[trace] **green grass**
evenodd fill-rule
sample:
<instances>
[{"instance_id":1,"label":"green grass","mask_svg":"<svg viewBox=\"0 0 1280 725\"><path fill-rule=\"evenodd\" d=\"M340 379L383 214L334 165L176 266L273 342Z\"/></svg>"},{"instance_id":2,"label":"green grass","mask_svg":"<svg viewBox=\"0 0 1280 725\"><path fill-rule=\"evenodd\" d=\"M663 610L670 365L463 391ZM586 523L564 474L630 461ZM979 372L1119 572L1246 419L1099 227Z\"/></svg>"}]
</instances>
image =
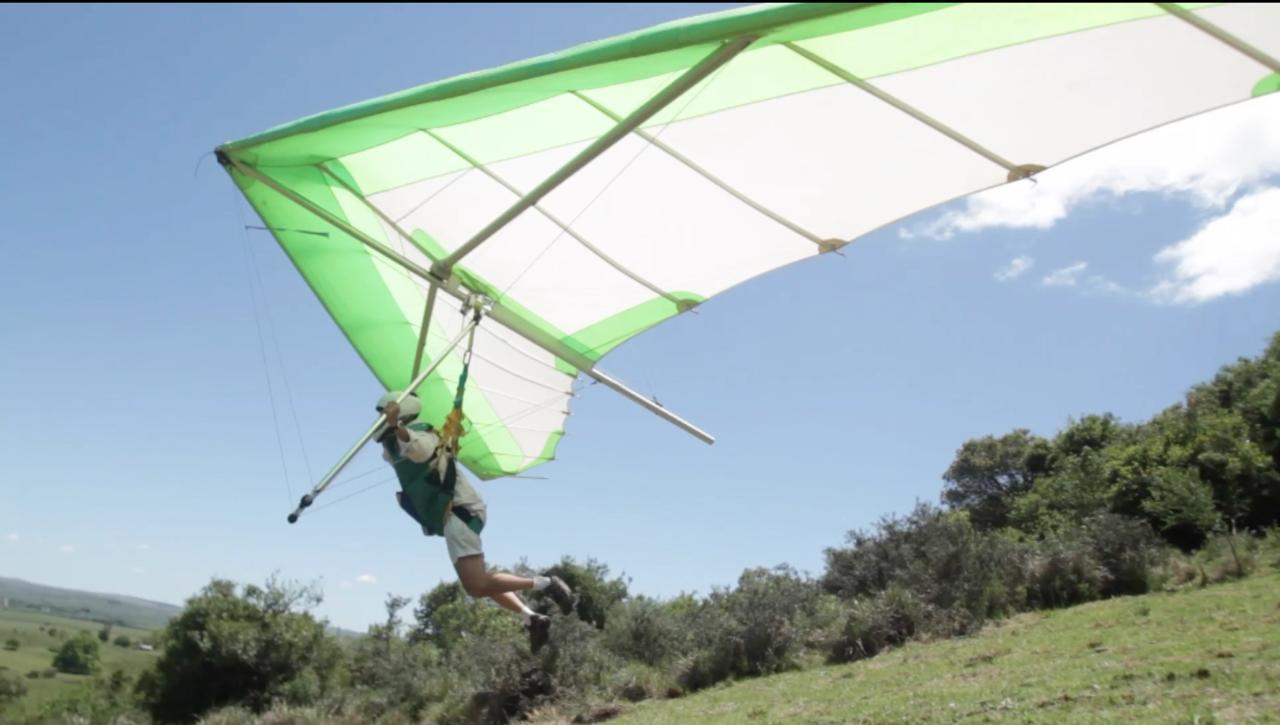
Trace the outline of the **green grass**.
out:
<instances>
[{"instance_id":1,"label":"green grass","mask_svg":"<svg viewBox=\"0 0 1280 725\"><path fill-rule=\"evenodd\" d=\"M1121 722L1134 720L1168 722L1280 722L1280 573L1266 573L1241 581L1181 592L1115 599L1062 610L1024 614L989 627L971 637L927 643L913 643L870 660L727 684L678 700L648 702L628 709L618 723L856 722L990 720L1017 722Z\"/></svg>"},{"instance_id":2,"label":"green grass","mask_svg":"<svg viewBox=\"0 0 1280 725\"><path fill-rule=\"evenodd\" d=\"M102 626L97 623L32 612L0 609L0 668L7 668L5 673L20 676L30 689L22 699L6 708L0 708L0 722L4 722L7 714L11 715L54 698L89 680L91 676L59 674L52 678L27 679L26 674L33 670L42 672L51 668L55 650L78 631L87 631L96 635ZM156 653L123 648L109 642L100 644L101 674L110 674L113 670L122 669L133 679L156 659ZM136 643L154 635L150 630L116 626L112 628L111 639L124 634ZM21 645L17 651L4 650L3 643L10 639L17 639ZM56 637L47 633L50 628L56 629Z\"/></svg>"}]
</instances>

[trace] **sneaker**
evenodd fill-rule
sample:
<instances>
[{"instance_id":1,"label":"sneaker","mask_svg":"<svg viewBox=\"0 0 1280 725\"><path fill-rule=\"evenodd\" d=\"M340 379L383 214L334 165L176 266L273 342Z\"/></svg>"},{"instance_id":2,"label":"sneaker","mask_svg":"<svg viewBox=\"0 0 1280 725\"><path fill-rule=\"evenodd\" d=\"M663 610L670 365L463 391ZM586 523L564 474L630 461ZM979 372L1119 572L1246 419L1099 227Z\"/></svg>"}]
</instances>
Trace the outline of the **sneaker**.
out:
<instances>
[{"instance_id":1,"label":"sneaker","mask_svg":"<svg viewBox=\"0 0 1280 725\"><path fill-rule=\"evenodd\" d=\"M550 579L550 584L546 587L545 591L559 607L563 614L567 615L573 612L574 606L574 599L572 591L564 581L558 577L552 576Z\"/></svg>"},{"instance_id":2,"label":"sneaker","mask_svg":"<svg viewBox=\"0 0 1280 725\"><path fill-rule=\"evenodd\" d=\"M546 644L549 638L549 633L551 622L551 618L545 615L535 613L530 616L529 622L524 625L529 632L531 652L535 654Z\"/></svg>"}]
</instances>

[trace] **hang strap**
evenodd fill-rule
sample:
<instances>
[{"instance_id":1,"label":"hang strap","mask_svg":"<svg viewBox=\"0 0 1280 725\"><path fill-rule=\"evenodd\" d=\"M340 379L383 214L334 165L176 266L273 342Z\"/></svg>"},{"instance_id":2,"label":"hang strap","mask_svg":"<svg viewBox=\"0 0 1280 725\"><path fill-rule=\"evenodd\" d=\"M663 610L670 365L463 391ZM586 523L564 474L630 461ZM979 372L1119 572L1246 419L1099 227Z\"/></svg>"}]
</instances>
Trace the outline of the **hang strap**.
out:
<instances>
[{"instance_id":1,"label":"hang strap","mask_svg":"<svg viewBox=\"0 0 1280 725\"><path fill-rule=\"evenodd\" d=\"M473 311L473 323L470 331L466 348L463 355L463 367L459 379L452 408L441 428L437 453L443 452L452 458L456 457L458 441L462 434L463 420L463 404L476 331L482 314L480 307L476 306Z\"/></svg>"}]
</instances>

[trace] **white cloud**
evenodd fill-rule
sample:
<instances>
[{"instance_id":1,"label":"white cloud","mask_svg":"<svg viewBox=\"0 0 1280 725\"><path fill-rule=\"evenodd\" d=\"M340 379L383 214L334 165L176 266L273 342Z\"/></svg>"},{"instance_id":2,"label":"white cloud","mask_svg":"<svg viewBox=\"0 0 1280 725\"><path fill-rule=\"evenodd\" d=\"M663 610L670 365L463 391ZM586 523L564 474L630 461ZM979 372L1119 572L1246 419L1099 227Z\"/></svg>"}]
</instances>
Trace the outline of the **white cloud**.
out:
<instances>
[{"instance_id":1,"label":"white cloud","mask_svg":"<svg viewBox=\"0 0 1280 725\"><path fill-rule=\"evenodd\" d=\"M996 271L994 277L999 281L1006 281L1014 279L1020 276L1032 267L1035 261L1032 258L1025 256L1020 256L1012 260L1004 267Z\"/></svg>"},{"instance_id":2,"label":"white cloud","mask_svg":"<svg viewBox=\"0 0 1280 725\"><path fill-rule=\"evenodd\" d=\"M1155 257L1157 263L1173 266L1166 277L1150 291L1151 298L1161 302L1183 304L1197 304L1225 295L1242 293L1255 286L1280 279L1280 187L1265 187L1238 199L1229 211L1212 219L1189 238L1161 250Z\"/></svg>"},{"instance_id":3,"label":"white cloud","mask_svg":"<svg viewBox=\"0 0 1280 725\"><path fill-rule=\"evenodd\" d=\"M1092 291L1120 295L1133 295L1133 291L1111 280L1099 275L1095 275L1089 277L1086 281L1087 286Z\"/></svg>"},{"instance_id":4,"label":"white cloud","mask_svg":"<svg viewBox=\"0 0 1280 725\"><path fill-rule=\"evenodd\" d=\"M75 551L74 546L69 544L65 544L60 546L58 550L64 553L71 553Z\"/></svg>"},{"instance_id":5,"label":"white cloud","mask_svg":"<svg viewBox=\"0 0 1280 725\"><path fill-rule=\"evenodd\" d=\"M1042 283L1046 286L1075 286L1080 275L1087 269L1087 262L1080 262L1054 271L1042 279Z\"/></svg>"},{"instance_id":6,"label":"white cloud","mask_svg":"<svg viewBox=\"0 0 1280 725\"><path fill-rule=\"evenodd\" d=\"M20 540L20 535L16 532L10 532L6 537L6 541L15 542Z\"/></svg>"},{"instance_id":7,"label":"white cloud","mask_svg":"<svg viewBox=\"0 0 1280 725\"><path fill-rule=\"evenodd\" d=\"M1139 192L1157 192L1184 197L1207 209L1222 209L1234 195L1259 183L1280 171L1280 93L1159 128L1042 172L1032 180L1002 186L970 197L961 208L947 211L926 222L902 229L903 237L925 236L943 240L959 234L997 227L1047 229L1068 215L1073 208L1093 200Z\"/></svg>"},{"instance_id":8,"label":"white cloud","mask_svg":"<svg viewBox=\"0 0 1280 725\"><path fill-rule=\"evenodd\" d=\"M378 581L373 575L367 574L363 574L356 577L355 581L362 584L374 584Z\"/></svg>"}]
</instances>

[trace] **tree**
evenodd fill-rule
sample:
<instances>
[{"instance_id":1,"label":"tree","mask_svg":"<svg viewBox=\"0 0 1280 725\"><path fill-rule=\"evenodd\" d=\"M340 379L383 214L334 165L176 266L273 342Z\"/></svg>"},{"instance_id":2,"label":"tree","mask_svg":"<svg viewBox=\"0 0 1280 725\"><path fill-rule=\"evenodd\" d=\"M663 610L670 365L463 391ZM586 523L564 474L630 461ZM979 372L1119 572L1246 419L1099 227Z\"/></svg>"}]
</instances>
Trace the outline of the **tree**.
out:
<instances>
[{"instance_id":1,"label":"tree","mask_svg":"<svg viewBox=\"0 0 1280 725\"><path fill-rule=\"evenodd\" d=\"M167 625L161 636L161 655L155 666L141 677L137 688L153 717L161 722L190 721L211 708L236 704L261 712L276 698L302 703L322 695L338 676L342 659L337 643L325 632L325 625L305 611L322 601L317 589L269 580L265 586L246 585L240 593L233 582L215 579L198 594L187 601L182 612Z\"/></svg>"},{"instance_id":2,"label":"tree","mask_svg":"<svg viewBox=\"0 0 1280 725\"><path fill-rule=\"evenodd\" d=\"M1203 482L1195 469L1165 469L1151 490L1151 498L1144 503L1144 508L1167 529L1183 526L1188 526L1207 535L1213 533L1225 533L1236 567L1236 576L1244 576L1244 571L1233 540L1234 530L1228 530L1226 517L1215 507L1213 490Z\"/></svg>"},{"instance_id":3,"label":"tree","mask_svg":"<svg viewBox=\"0 0 1280 725\"><path fill-rule=\"evenodd\" d=\"M431 671L439 659L439 651L429 643L417 641L407 641L400 633L402 629L401 610L411 602L407 598L389 594L385 600L386 618L384 623L370 625L367 635L349 646L350 683L357 687L382 693L376 700L407 716L415 722L422 718L423 712L433 699L438 699L441 688L447 688L438 672ZM379 712L367 711L362 714L371 721L377 719Z\"/></svg>"},{"instance_id":4,"label":"tree","mask_svg":"<svg viewBox=\"0 0 1280 725\"><path fill-rule=\"evenodd\" d=\"M1008 523L1026 533L1042 535L1079 524L1092 514L1110 509L1111 494L1106 452L1085 448L1079 454L1061 459L1051 472L1036 478L1030 490L1014 498L1009 505Z\"/></svg>"},{"instance_id":5,"label":"tree","mask_svg":"<svg viewBox=\"0 0 1280 725\"><path fill-rule=\"evenodd\" d=\"M82 631L64 642L53 659L53 667L58 671L65 673L86 675L96 672L100 664L99 642L91 634Z\"/></svg>"},{"instance_id":6,"label":"tree","mask_svg":"<svg viewBox=\"0 0 1280 725\"><path fill-rule=\"evenodd\" d=\"M120 635L115 638L114 643L115 646L123 648L128 648L132 646L132 642L131 638L125 635Z\"/></svg>"},{"instance_id":7,"label":"tree","mask_svg":"<svg viewBox=\"0 0 1280 725\"><path fill-rule=\"evenodd\" d=\"M973 525L980 529L1000 528L1007 524L1011 503L1016 496L1030 490L1036 476L1047 472L1050 450L1048 442L1024 429L1018 429L997 439L991 436L966 441L958 451L954 460L943 476L947 484L942 494L942 501L950 507L968 511Z\"/></svg>"},{"instance_id":8,"label":"tree","mask_svg":"<svg viewBox=\"0 0 1280 725\"><path fill-rule=\"evenodd\" d=\"M418 605L414 610L415 623L407 636L412 643L428 642L448 654L465 641L480 638L517 640L520 636L519 619L499 607L469 600L457 582L440 584L420 597Z\"/></svg>"},{"instance_id":9,"label":"tree","mask_svg":"<svg viewBox=\"0 0 1280 725\"><path fill-rule=\"evenodd\" d=\"M111 638L112 628L111 623L104 623L97 636L100 642L105 643L109 642Z\"/></svg>"},{"instance_id":10,"label":"tree","mask_svg":"<svg viewBox=\"0 0 1280 725\"><path fill-rule=\"evenodd\" d=\"M1081 455L1089 451L1099 452L1111 445L1127 437L1130 430L1123 425L1110 413L1099 415L1087 415L1078 420L1072 420L1054 439L1052 445L1053 451L1049 462L1050 468L1056 468L1061 460Z\"/></svg>"},{"instance_id":11,"label":"tree","mask_svg":"<svg viewBox=\"0 0 1280 725\"><path fill-rule=\"evenodd\" d=\"M4 648L7 651L15 651L19 649L21 644L20 641L15 638L11 638L5 641Z\"/></svg>"}]
</instances>

